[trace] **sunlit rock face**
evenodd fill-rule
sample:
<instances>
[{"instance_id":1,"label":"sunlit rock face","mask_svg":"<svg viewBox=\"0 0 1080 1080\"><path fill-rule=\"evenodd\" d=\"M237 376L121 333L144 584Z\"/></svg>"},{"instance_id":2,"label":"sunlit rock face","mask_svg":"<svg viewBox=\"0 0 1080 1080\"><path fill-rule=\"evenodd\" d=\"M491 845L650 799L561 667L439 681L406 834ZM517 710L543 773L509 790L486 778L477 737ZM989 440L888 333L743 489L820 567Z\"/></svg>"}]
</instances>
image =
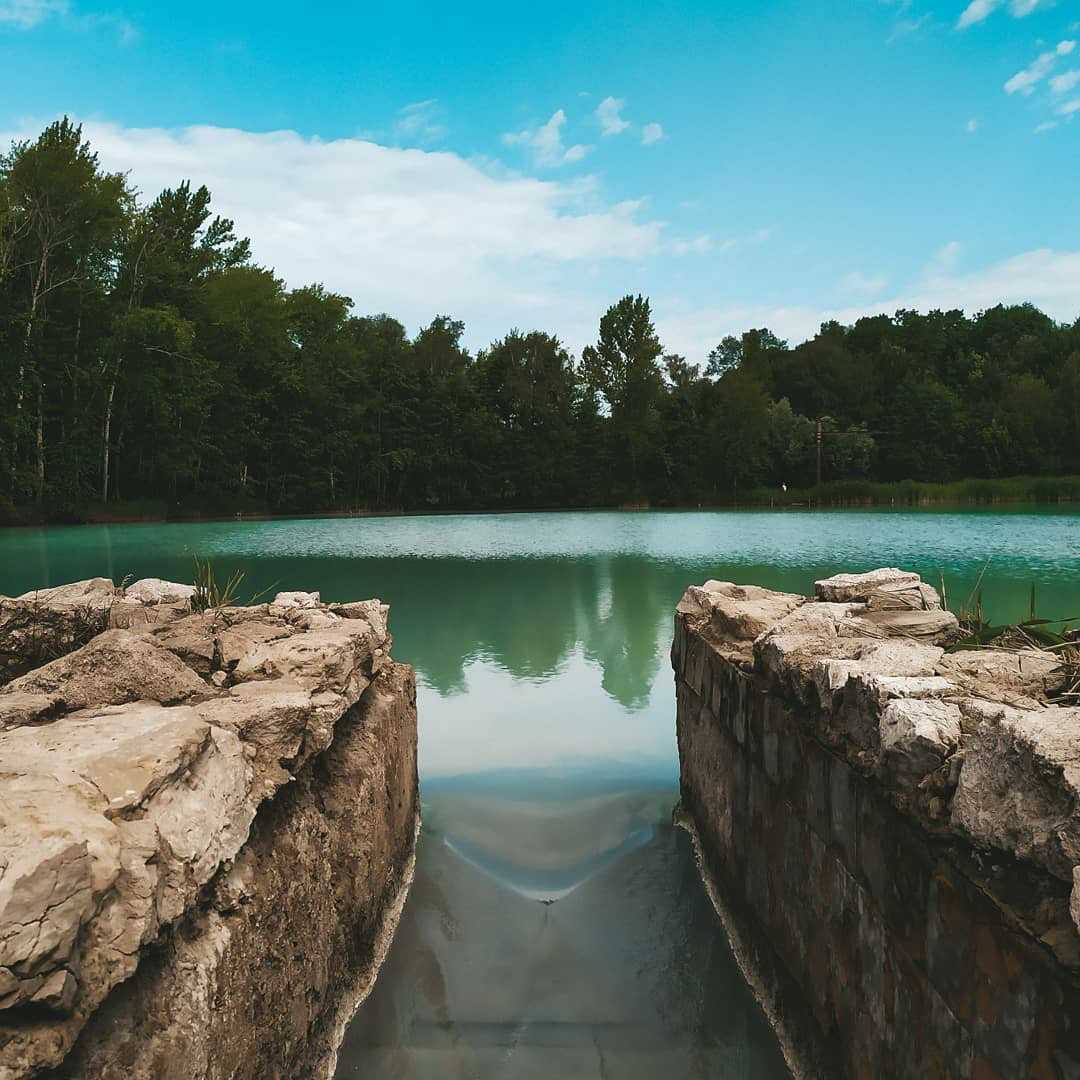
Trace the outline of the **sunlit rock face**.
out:
<instances>
[{"instance_id":1,"label":"sunlit rock face","mask_svg":"<svg viewBox=\"0 0 1080 1080\"><path fill-rule=\"evenodd\" d=\"M1059 661L1035 648L1007 655L991 649L948 651L957 638L956 622L932 588L904 570L887 569L820 580L811 599L714 582L688 589L677 610L672 657L676 675L682 798L700 837L707 872L744 933L755 969L784 1024L815 1070L829 1076L1064 1076L1080 1071L1080 885L1080 710L1047 701L1047 681Z\"/></svg>"},{"instance_id":2,"label":"sunlit rock face","mask_svg":"<svg viewBox=\"0 0 1080 1080\"><path fill-rule=\"evenodd\" d=\"M152 579L124 591L97 580L35 594L11 603L32 605L60 655L0 687L0 1078L11 1080L55 1070L64 1077L186 1077L308 1075L309 1057L330 1054L328 1038L370 974L408 875L417 815L415 685L411 670L391 662L386 606L371 600L334 612L306 594L287 594L257 607L192 612L189 588ZM54 635L73 603L90 604L102 625L121 622L82 644ZM301 951L293 947L306 933L313 940ZM335 950L351 962L329 963Z\"/></svg>"}]
</instances>

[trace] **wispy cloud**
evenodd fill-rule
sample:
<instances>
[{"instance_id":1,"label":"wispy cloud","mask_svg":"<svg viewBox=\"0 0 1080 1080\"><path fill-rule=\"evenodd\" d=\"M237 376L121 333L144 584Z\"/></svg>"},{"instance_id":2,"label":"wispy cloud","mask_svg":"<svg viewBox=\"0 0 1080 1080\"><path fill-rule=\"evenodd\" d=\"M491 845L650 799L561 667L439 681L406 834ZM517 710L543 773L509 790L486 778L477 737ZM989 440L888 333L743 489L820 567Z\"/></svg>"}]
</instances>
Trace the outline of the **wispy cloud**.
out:
<instances>
[{"instance_id":1,"label":"wispy cloud","mask_svg":"<svg viewBox=\"0 0 1080 1080\"><path fill-rule=\"evenodd\" d=\"M946 243L936 251L929 261L925 271L927 278L932 279L952 272L959 262L963 249L960 242L955 240Z\"/></svg>"},{"instance_id":2,"label":"wispy cloud","mask_svg":"<svg viewBox=\"0 0 1080 1080\"><path fill-rule=\"evenodd\" d=\"M1051 72L1060 58L1069 55L1075 50L1077 42L1071 39L1061 41L1054 49L1043 52L1029 65L1011 77L1004 85L1005 92L1011 95L1018 92L1026 96L1031 95L1039 83L1043 81Z\"/></svg>"},{"instance_id":3,"label":"wispy cloud","mask_svg":"<svg viewBox=\"0 0 1080 1080\"><path fill-rule=\"evenodd\" d=\"M70 9L67 0L0 0L0 26L4 25L18 29L30 30L52 16L67 14Z\"/></svg>"},{"instance_id":4,"label":"wispy cloud","mask_svg":"<svg viewBox=\"0 0 1080 1080\"><path fill-rule=\"evenodd\" d=\"M672 253L680 256L692 254L706 254L712 252L716 246L711 237L705 234L690 238L678 238L671 241L670 248ZM732 245L731 240L720 246L722 249Z\"/></svg>"},{"instance_id":5,"label":"wispy cloud","mask_svg":"<svg viewBox=\"0 0 1080 1080\"><path fill-rule=\"evenodd\" d=\"M664 137L664 131L662 125L657 122L651 122L645 124L642 129L641 136L641 141L643 145L651 145L661 141Z\"/></svg>"},{"instance_id":6,"label":"wispy cloud","mask_svg":"<svg viewBox=\"0 0 1080 1080\"><path fill-rule=\"evenodd\" d=\"M1001 0L971 0L958 19L957 29L963 30L983 22L999 8L1006 7L1010 15L1015 18L1025 18L1041 7L1049 6L1052 0L1011 0L1006 4Z\"/></svg>"},{"instance_id":7,"label":"wispy cloud","mask_svg":"<svg viewBox=\"0 0 1080 1080\"><path fill-rule=\"evenodd\" d=\"M843 293L865 296L875 296L883 292L888 283L888 279L881 275L868 275L857 270L846 275L841 279L840 286Z\"/></svg>"},{"instance_id":8,"label":"wispy cloud","mask_svg":"<svg viewBox=\"0 0 1080 1080\"><path fill-rule=\"evenodd\" d=\"M603 136L614 136L622 133L630 127L630 122L621 117L621 112L625 105L625 100L607 96L596 108L595 115L600 125Z\"/></svg>"},{"instance_id":9,"label":"wispy cloud","mask_svg":"<svg viewBox=\"0 0 1080 1080\"><path fill-rule=\"evenodd\" d=\"M399 141L410 142L425 145L438 141L446 135L448 129L440 120L440 110L436 99L427 99L405 105L398 112L394 127L394 133Z\"/></svg>"},{"instance_id":10,"label":"wispy cloud","mask_svg":"<svg viewBox=\"0 0 1080 1080\"><path fill-rule=\"evenodd\" d=\"M52 18L60 19L65 27L79 31L103 31L115 33L120 44L129 46L140 38L139 28L126 17L116 12L78 13L67 0L0 0L0 29L6 27L26 31L31 30Z\"/></svg>"},{"instance_id":11,"label":"wispy cloud","mask_svg":"<svg viewBox=\"0 0 1080 1080\"><path fill-rule=\"evenodd\" d=\"M890 44L904 38L915 34L928 24L933 16L929 13L925 13L919 16L908 18L898 18L894 23L887 40Z\"/></svg>"},{"instance_id":12,"label":"wispy cloud","mask_svg":"<svg viewBox=\"0 0 1080 1080\"><path fill-rule=\"evenodd\" d=\"M725 334L737 334L752 327L768 327L781 337L797 343L814 334L823 322L834 320L847 324L865 316L892 315L898 310L960 309L972 314L998 304L1033 302L1052 317L1072 322L1077 317L1080 292L1080 250L1033 249L967 274L941 268L938 258L931 260L926 273L913 283L877 299L867 299L836 307L744 305L696 308L654 297L654 309L659 312L658 329L667 348L690 357L703 357Z\"/></svg>"},{"instance_id":13,"label":"wispy cloud","mask_svg":"<svg viewBox=\"0 0 1080 1080\"><path fill-rule=\"evenodd\" d=\"M543 166L556 166L581 161L592 148L579 143L564 147L562 131L567 121L566 113L559 108L546 123L537 127L502 135L502 141L507 146L521 146L530 152L536 164Z\"/></svg>"},{"instance_id":14,"label":"wispy cloud","mask_svg":"<svg viewBox=\"0 0 1080 1080\"><path fill-rule=\"evenodd\" d=\"M1075 69L1054 77L1049 80L1049 84L1052 92L1055 96L1060 96L1066 94L1080 84L1080 70Z\"/></svg>"}]
</instances>

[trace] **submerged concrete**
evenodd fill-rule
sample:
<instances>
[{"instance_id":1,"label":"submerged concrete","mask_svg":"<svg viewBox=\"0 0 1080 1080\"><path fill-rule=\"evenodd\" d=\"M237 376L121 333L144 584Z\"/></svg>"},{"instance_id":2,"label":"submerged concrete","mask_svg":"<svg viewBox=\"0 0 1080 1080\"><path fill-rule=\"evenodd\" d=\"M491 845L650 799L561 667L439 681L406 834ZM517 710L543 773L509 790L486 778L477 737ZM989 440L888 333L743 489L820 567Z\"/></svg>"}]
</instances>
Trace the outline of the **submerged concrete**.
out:
<instances>
[{"instance_id":1,"label":"submerged concrete","mask_svg":"<svg viewBox=\"0 0 1080 1080\"><path fill-rule=\"evenodd\" d=\"M1062 1077L1080 1075L1080 809L1080 710L1055 706L1047 698L1059 660L1044 652L945 651L957 636L956 621L915 574L887 570L819 581L814 599L717 581L688 589L677 609L672 657L676 674L682 799L699 840L702 859L756 988L810 1075L856 1077Z\"/></svg>"},{"instance_id":2,"label":"submerged concrete","mask_svg":"<svg viewBox=\"0 0 1080 1080\"><path fill-rule=\"evenodd\" d=\"M51 1074L67 1077L307 1077L330 1068L343 1019L369 986L410 879L418 812L414 680L411 669L391 662L386 606L374 601L327 607L313 594L280 594L271 605L192 612L189 587L148 580L124 590L100 579L4 601L0 640L10 657L44 641L57 656L0 688L0 1079ZM99 633L77 649L89 609Z\"/></svg>"}]
</instances>

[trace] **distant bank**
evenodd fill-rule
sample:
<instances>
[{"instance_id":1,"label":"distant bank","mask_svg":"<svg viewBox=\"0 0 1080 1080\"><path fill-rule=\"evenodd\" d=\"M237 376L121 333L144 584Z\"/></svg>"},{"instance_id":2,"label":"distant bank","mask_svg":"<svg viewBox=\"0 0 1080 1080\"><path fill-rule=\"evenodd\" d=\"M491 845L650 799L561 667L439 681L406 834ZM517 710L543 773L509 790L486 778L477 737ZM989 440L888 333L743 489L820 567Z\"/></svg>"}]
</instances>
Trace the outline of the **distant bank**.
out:
<instances>
[{"instance_id":1,"label":"distant bank","mask_svg":"<svg viewBox=\"0 0 1080 1080\"><path fill-rule=\"evenodd\" d=\"M884 482L849 480L808 487L780 489L761 487L732 492L727 499L664 503L635 502L604 505L486 505L383 507L314 507L277 511L271 506L248 500L233 510L224 502L170 504L167 500L142 500L90 503L38 511L32 507L0 508L0 526L107 524L196 521L419 516L566 511L605 511L774 509L779 510L819 509L934 508L1015 505L1080 504L1080 476L981 478L939 483L912 481Z\"/></svg>"}]
</instances>

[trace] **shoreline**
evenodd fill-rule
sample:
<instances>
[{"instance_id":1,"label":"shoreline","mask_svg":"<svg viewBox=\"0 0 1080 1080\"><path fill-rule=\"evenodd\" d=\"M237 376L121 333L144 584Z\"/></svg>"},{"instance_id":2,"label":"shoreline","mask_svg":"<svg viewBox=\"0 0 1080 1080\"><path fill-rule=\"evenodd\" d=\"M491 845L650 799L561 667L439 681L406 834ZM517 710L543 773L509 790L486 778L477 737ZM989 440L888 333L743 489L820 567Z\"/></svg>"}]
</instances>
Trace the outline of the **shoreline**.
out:
<instances>
[{"instance_id":1,"label":"shoreline","mask_svg":"<svg viewBox=\"0 0 1080 1080\"><path fill-rule=\"evenodd\" d=\"M1080 512L1080 495L1037 498L1026 495L979 498L972 495L911 498L902 497L899 491L893 498L791 498L797 492L780 493L768 501L759 497L745 501L659 504L637 503L611 505L462 508L311 510L279 513L268 511L171 515L167 513L124 513L120 507L116 514L91 512L85 515L36 515L20 520L0 521L0 530L142 524L200 524L220 522L258 522L344 519L517 515L547 513L616 513L785 512L900 511L996 510L1032 508Z\"/></svg>"}]
</instances>

